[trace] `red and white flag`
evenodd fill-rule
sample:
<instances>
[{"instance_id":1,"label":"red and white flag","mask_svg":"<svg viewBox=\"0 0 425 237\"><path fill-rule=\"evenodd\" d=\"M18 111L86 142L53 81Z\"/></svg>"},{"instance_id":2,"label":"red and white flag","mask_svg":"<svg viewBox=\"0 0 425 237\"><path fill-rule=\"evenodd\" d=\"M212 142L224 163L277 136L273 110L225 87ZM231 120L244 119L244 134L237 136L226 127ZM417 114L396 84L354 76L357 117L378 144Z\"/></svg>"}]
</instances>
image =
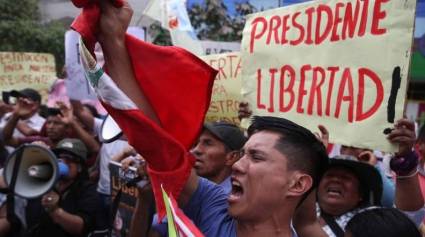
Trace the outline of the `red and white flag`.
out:
<instances>
[{"instance_id":1,"label":"red and white flag","mask_svg":"<svg viewBox=\"0 0 425 237\"><path fill-rule=\"evenodd\" d=\"M186 215L182 211L178 206L176 202L172 196L170 198L167 194L163 188L162 190L163 198L167 213L168 227L168 237L203 237L203 235L200 231Z\"/></svg>"},{"instance_id":2,"label":"red and white flag","mask_svg":"<svg viewBox=\"0 0 425 237\"><path fill-rule=\"evenodd\" d=\"M160 219L165 215L165 209L161 191L161 186L174 197L178 197L189 176L195 159L188 151L201 131L206 112L209 106L212 87L216 71L195 56L180 48L174 47L162 47L149 44L127 35L126 42L137 83L151 105L160 121L161 126L147 118L144 114L101 68L81 41L80 53L87 78L104 106L120 127L131 145L146 159Z\"/></svg>"}]
</instances>

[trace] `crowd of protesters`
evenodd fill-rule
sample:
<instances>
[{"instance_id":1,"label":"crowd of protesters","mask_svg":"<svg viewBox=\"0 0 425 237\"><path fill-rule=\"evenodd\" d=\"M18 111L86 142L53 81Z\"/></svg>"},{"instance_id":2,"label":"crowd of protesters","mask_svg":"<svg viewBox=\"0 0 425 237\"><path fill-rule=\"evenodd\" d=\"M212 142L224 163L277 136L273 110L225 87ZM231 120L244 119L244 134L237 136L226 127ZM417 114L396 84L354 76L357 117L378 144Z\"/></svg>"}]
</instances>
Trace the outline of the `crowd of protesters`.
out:
<instances>
[{"instance_id":1,"label":"crowd of protesters","mask_svg":"<svg viewBox=\"0 0 425 237\"><path fill-rule=\"evenodd\" d=\"M334 146L330 153L329 134L327 128L320 126L318 135L292 121L283 118L254 116L251 125L246 131L233 124L223 121L205 122L202 130L189 152L195 159L192 171L184 184L178 202L184 212L205 236L267 236L334 237L351 236L355 237L380 236L421 236L421 230L425 217L424 199L425 195L425 127L416 131L414 122L402 118L397 121L386 139L398 146L398 151L392 155L370 150L346 146ZM29 199L5 193L0 194L0 236L108 236L112 230L116 209L111 194L111 185L109 165L111 161L121 162L123 170L135 165L144 184L138 186L138 196L128 236L167 236L167 219L160 219L155 212L155 202L147 171L150 167L141 154L124 139L103 143L99 136L103 119L92 107L75 100L57 102L54 106L48 107L42 104L43 99L37 91L31 88L26 89L10 91L9 95L14 98L15 103L0 102L0 167L2 173L8 160L22 144L32 144L51 150L57 160L63 162L68 168L68 174L57 181L51 190L37 198ZM122 39L131 17L131 11L114 9L109 3L103 3L102 24L99 34L112 39ZM106 57L106 63L113 64L108 73L112 75L126 75L125 81L135 77L120 56L128 57L126 50L103 41L103 50L116 52L117 57ZM247 103L240 103L239 118L249 118L252 114ZM8 187L2 177L0 183L1 188ZM144 110L152 110L146 102ZM168 149L160 146L147 149ZM120 22L114 21L117 14Z\"/></svg>"},{"instance_id":2,"label":"crowd of protesters","mask_svg":"<svg viewBox=\"0 0 425 237\"><path fill-rule=\"evenodd\" d=\"M400 119L387 139L399 145L399 151L388 164L382 164L381 152L345 146L334 146L333 157L327 162L328 154L325 148L330 135L324 127L320 127L321 135L314 135L306 129L288 120L269 117L256 117L247 132L233 124L222 121L205 123L204 128L190 152L195 156L194 170L184 190L184 195L190 198L180 203L186 213L206 236L235 236L235 234L257 236L268 234L279 236L345 236L371 236L375 233L386 233L391 236L420 236L420 229L425 216L423 188L423 150L425 131L423 127L416 132L414 123L405 119ZM15 149L25 143L36 144L52 150L57 158L65 162L70 169L69 176L58 181L53 190L36 199L15 198L14 209L7 208L6 195L1 195L0 235L5 236L97 236L106 236L111 228L112 207L110 174L108 165L110 161L122 162L123 169L133 166L138 167L141 176L146 176L143 158L124 140L119 139L109 143L103 143L99 140L100 126L103 120L78 101L70 103L57 102L55 107L43 108L41 95L35 90L28 88L10 93L17 98L15 104L1 103L2 114L1 125L1 158L2 168ZM139 188L139 196L129 234L131 236L167 236L167 220L158 221L158 215L153 215L154 205L152 191L148 185ZM240 103L239 116L248 118L251 114L247 103ZM292 156L280 165L276 159L280 156ZM278 178L289 171L292 175Z\"/></svg>"}]
</instances>

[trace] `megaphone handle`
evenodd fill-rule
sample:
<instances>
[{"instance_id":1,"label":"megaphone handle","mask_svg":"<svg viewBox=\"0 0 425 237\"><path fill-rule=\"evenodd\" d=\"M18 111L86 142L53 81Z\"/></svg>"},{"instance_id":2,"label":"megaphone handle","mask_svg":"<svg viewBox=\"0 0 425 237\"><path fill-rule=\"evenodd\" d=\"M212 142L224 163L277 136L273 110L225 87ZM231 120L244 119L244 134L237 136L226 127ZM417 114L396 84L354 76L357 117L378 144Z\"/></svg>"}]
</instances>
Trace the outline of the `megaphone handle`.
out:
<instances>
[{"instance_id":1,"label":"megaphone handle","mask_svg":"<svg viewBox=\"0 0 425 237\"><path fill-rule=\"evenodd\" d=\"M8 188L6 189L8 190L6 202L7 215L7 219L11 225L12 229L11 232L14 233L14 232L19 230L21 225L21 224L15 212L15 205L14 191L17 179L17 177L22 158L23 152L26 146L22 145L17 151L15 161L12 172L11 180Z\"/></svg>"},{"instance_id":2,"label":"megaphone handle","mask_svg":"<svg viewBox=\"0 0 425 237\"><path fill-rule=\"evenodd\" d=\"M12 172L11 179L9 186L9 190L13 193L15 188L15 186L17 179L18 173L22 158L23 152L25 149L26 145L25 144L18 148L14 164Z\"/></svg>"}]
</instances>

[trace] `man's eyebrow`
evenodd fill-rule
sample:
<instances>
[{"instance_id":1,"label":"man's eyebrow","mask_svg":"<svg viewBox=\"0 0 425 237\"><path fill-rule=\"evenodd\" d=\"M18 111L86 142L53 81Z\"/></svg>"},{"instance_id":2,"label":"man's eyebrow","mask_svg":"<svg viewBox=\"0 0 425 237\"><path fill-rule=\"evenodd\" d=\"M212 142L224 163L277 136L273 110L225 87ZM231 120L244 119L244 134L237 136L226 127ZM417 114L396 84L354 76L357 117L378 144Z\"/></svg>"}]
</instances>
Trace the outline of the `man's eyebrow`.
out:
<instances>
[{"instance_id":1,"label":"man's eyebrow","mask_svg":"<svg viewBox=\"0 0 425 237\"><path fill-rule=\"evenodd\" d=\"M251 154L255 154L264 155L266 154L265 152L260 150L256 148L249 148L247 149L243 148L243 151L246 153Z\"/></svg>"}]
</instances>

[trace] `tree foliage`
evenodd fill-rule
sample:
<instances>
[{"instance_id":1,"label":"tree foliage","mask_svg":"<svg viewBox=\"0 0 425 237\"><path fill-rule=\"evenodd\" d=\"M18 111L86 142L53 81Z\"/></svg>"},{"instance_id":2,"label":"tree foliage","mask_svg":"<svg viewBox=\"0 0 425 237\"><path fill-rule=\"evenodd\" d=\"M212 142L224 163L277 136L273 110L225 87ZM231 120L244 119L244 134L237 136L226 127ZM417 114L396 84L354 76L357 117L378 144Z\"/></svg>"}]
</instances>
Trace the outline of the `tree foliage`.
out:
<instances>
[{"instance_id":1,"label":"tree foliage","mask_svg":"<svg viewBox=\"0 0 425 237\"><path fill-rule=\"evenodd\" d=\"M245 16L258 10L248 2L235 2L235 15L231 17L228 13L228 10L226 6L223 2L223 0L206 0L201 4L193 4L188 10L190 20L200 40L227 41L240 41L242 37L243 28L245 24ZM160 24L156 23L149 28L149 33L154 39L153 43L161 45L171 45L171 39L168 31L160 27Z\"/></svg>"},{"instance_id":2,"label":"tree foliage","mask_svg":"<svg viewBox=\"0 0 425 237\"><path fill-rule=\"evenodd\" d=\"M255 7L248 2L236 2L235 5L236 12L235 16L230 16L226 6L223 2L223 0L206 0L201 4L194 4L188 11L191 22L195 29L199 38L202 40L227 41L240 41L242 37L242 33L245 22L245 16L256 11Z\"/></svg>"},{"instance_id":3,"label":"tree foliage","mask_svg":"<svg viewBox=\"0 0 425 237\"><path fill-rule=\"evenodd\" d=\"M64 36L66 29L64 25L58 22L41 23L37 0L22 0L16 1L4 0L0 0L0 51L29 52L50 53L55 55L57 71L64 65Z\"/></svg>"}]
</instances>

